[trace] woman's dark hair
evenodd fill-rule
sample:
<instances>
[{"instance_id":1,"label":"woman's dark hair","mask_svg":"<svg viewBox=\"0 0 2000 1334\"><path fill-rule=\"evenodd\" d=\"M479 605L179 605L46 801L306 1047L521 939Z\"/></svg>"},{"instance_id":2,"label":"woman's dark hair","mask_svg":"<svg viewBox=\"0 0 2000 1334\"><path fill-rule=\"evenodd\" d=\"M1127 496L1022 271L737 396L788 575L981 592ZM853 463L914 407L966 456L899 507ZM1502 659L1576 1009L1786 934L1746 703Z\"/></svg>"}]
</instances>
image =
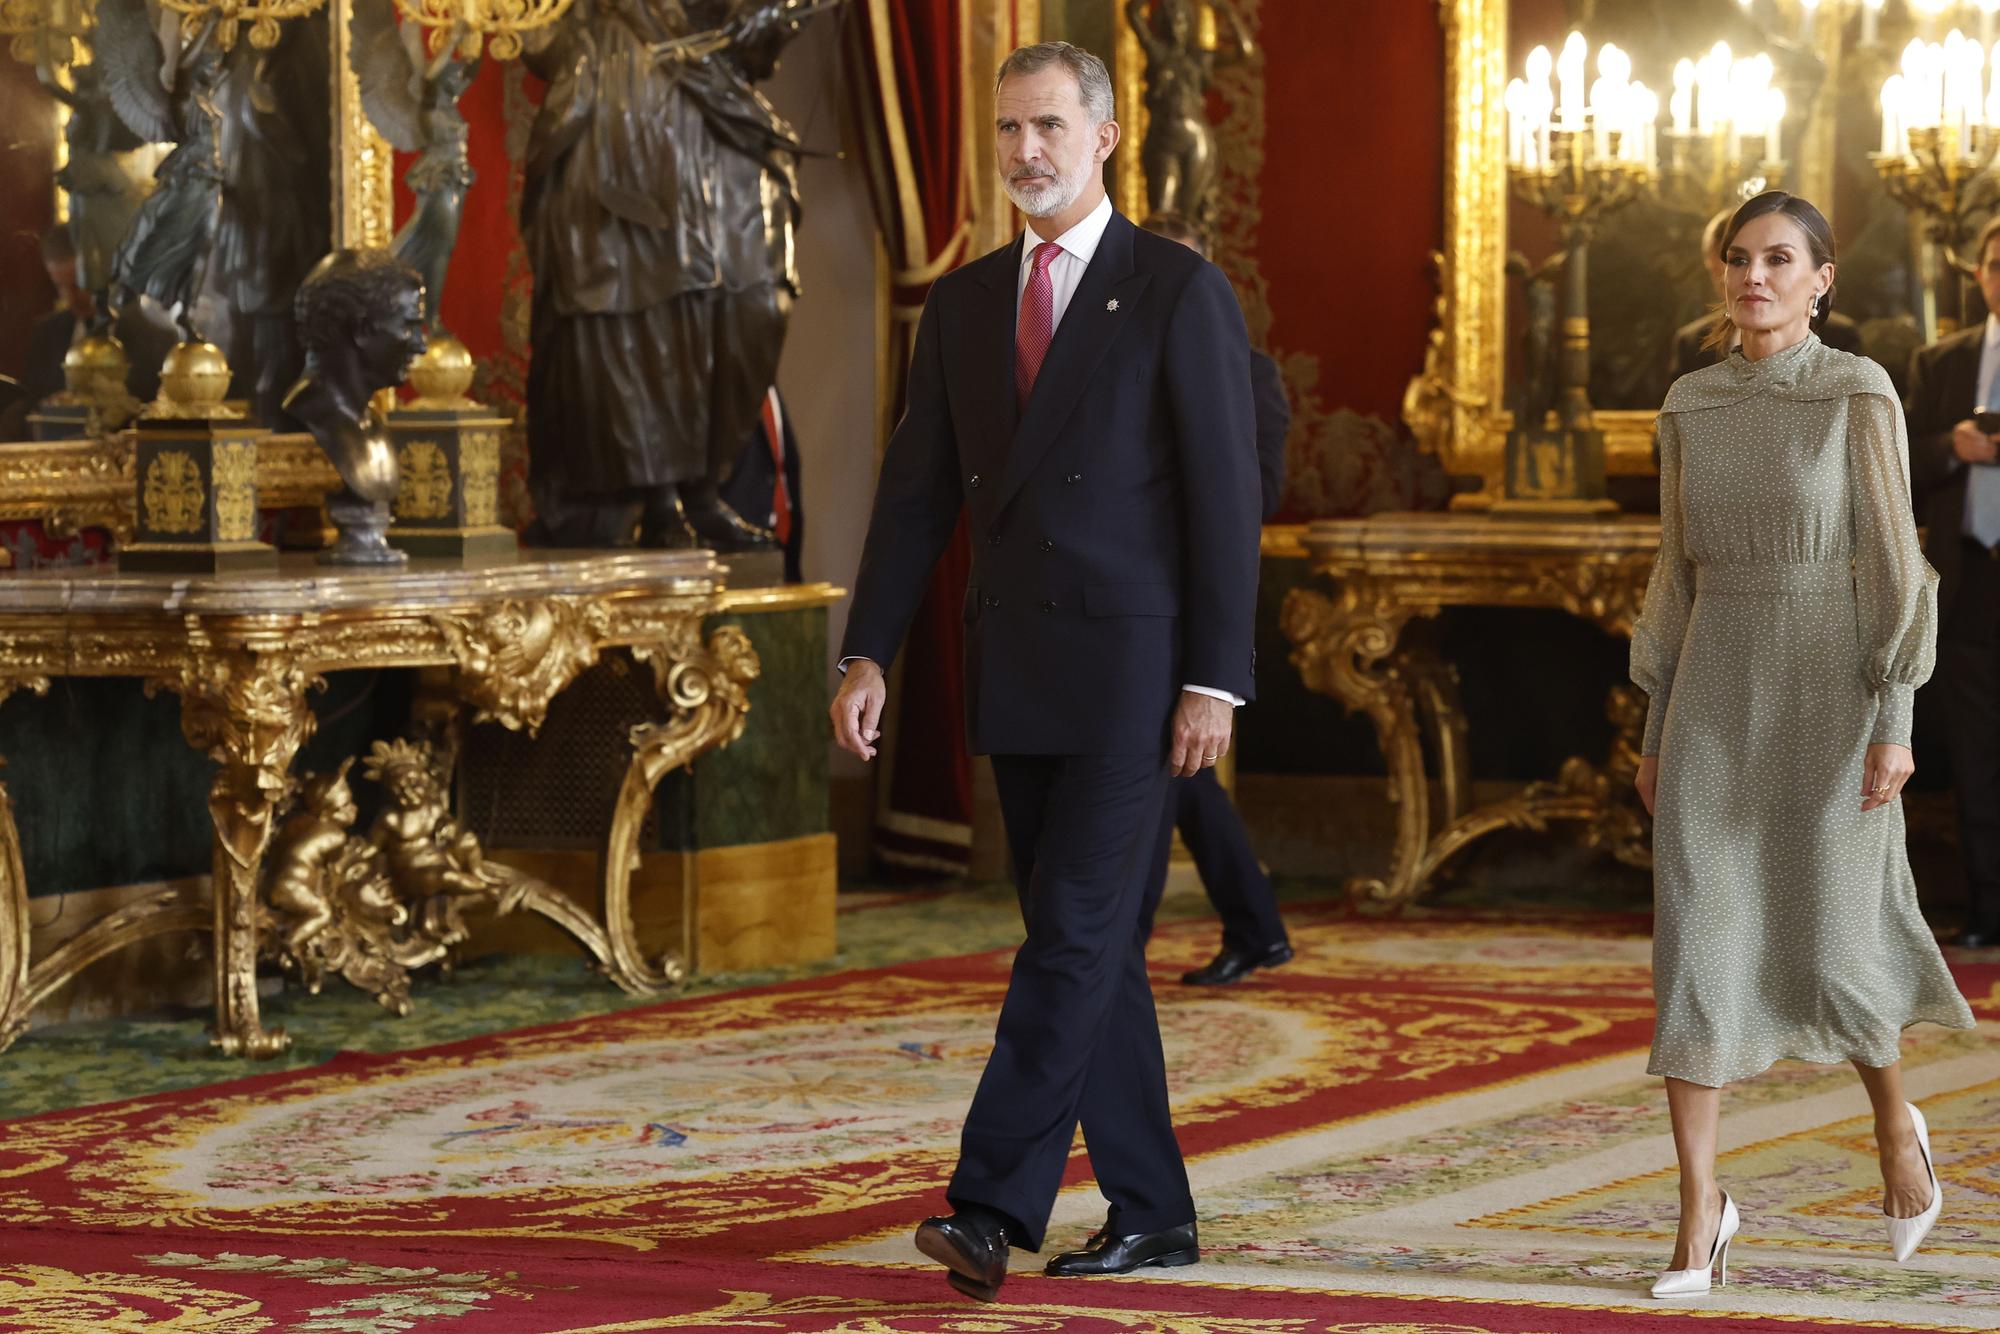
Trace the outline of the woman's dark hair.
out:
<instances>
[{"instance_id":1,"label":"woman's dark hair","mask_svg":"<svg viewBox=\"0 0 2000 1334\"><path fill-rule=\"evenodd\" d=\"M1750 222L1771 214L1782 214L1796 224L1806 237L1814 270L1835 262L1835 246L1831 227L1821 212L1808 200L1781 190L1770 190L1752 197L1737 208L1724 228L1718 243L1718 255L1726 261L1728 251L1740 231ZM1722 349L1728 347L1735 332L1725 304L1718 308L1713 325L1703 344L1704 349ZM1808 325L1815 333L1822 332L1833 308L1835 289L1829 285Z\"/></svg>"}]
</instances>

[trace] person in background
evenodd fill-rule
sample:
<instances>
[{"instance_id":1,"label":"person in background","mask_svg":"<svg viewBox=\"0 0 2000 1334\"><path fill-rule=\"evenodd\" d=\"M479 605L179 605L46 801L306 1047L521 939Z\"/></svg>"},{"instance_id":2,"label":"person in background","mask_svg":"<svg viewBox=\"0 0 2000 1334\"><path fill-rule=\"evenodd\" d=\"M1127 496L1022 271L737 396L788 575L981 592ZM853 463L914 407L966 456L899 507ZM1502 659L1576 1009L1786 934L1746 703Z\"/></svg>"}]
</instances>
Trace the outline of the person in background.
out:
<instances>
[{"instance_id":1,"label":"person in background","mask_svg":"<svg viewBox=\"0 0 2000 1334\"><path fill-rule=\"evenodd\" d=\"M804 521L798 445L791 418L775 385L768 388L757 424L753 427L721 491L724 502L749 521L770 530L783 553L785 582L801 582Z\"/></svg>"},{"instance_id":2,"label":"person in background","mask_svg":"<svg viewBox=\"0 0 2000 1334\"><path fill-rule=\"evenodd\" d=\"M1981 410L2000 410L2000 317L1990 313L1984 322L1917 350L1911 360L1907 412L1913 503L1926 533L1925 556L1940 575L1938 662L1933 682L1947 712L1951 764L1969 906L1966 924L1955 943L1971 949L2000 944L2000 467L1996 467L1996 437L1973 420ZM1976 275L1989 311L2000 310L2000 216L1978 237Z\"/></svg>"},{"instance_id":3,"label":"person in background","mask_svg":"<svg viewBox=\"0 0 2000 1334\"><path fill-rule=\"evenodd\" d=\"M1224 985L1236 982L1257 969L1277 967L1294 957L1270 881L1256 859L1239 812L1211 769L1203 769L1191 777L1172 779L1149 873L1141 926L1148 937L1165 886L1173 836L1177 827L1224 929L1221 950L1206 966L1183 974L1181 981L1189 985ZM1251 384L1256 415L1256 438L1262 497L1262 518L1268 522L1278 509L1283 491L1286 440L1291 414L1277 365L1266 353L1251 350ZM1163 212L1150 215L1143 228L1179 242L1209 259L1209 244L1203 231L1181 215Z\"/></svg>"},{"instance_id":4,"label":"person in background","mask_svg":"<svg viewBox=\"0 0 2000 1334\"><path fill-rule=\"evenodd\" d=\"M95 310L92 295L78 284L77 254L68 228L56 225L41 236L42 257L58 304L32 326L23 374L19 377L19 397L0 413L0 441L29 439L28 416L45 400L65 390L64 359L82 331L88 328ZM177 338L169 322L154 318L141 299L129 300L118 315L113 331L124 347L129 363L127 390L143 403L157 396L159 365Z\"/></svg>"}]
</instances>

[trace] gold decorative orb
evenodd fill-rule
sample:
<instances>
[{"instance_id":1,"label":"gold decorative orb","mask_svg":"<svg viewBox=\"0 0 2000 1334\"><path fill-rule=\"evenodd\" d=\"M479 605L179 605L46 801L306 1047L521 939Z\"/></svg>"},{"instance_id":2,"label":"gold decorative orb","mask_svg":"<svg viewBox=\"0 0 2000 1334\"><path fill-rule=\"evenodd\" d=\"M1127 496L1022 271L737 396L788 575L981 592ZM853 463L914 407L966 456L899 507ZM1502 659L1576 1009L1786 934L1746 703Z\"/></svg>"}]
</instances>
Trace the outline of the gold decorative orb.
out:
<instances>
[{"instance_id":1,"label":"gold decorative orb","mask_svg":"<svg viewBox=\"0 0 2000 1334\"><path fill-rule=\"evenodd\" d=\"M186 416L223 415L223 401L227 395L231 374L225 355L216 345L204 341L179 343L170 349L163 361L160 374L161 396L151 415L171 415Z\"/></svg>"},{"instance_id":2,"label":"gold decorative orb","mask_svg":"<svg viewBox=\"0 0 2000 1334\"><path fill-rule=\"evenodd\" d=\"M86 399L95 398L106 390L123 391L130 364L122 344L110 334L89 334L77 341L67 352L64 359L65 384L70 393Z\"/></svg>"},{"instance_id":3,"label":"gold decorative orb","mask_svg":"<svg viewBox=\"0 0 2000 1334\"><path fill-rule=\"evenodd\" d=\"M467 396L475 377L475 362L469 350L449 332L440 331L428 344L426 351L412 363L408 376L409 382L418 394L417 406L463 406L469 402Z\"/></svg>"}]
</instances>

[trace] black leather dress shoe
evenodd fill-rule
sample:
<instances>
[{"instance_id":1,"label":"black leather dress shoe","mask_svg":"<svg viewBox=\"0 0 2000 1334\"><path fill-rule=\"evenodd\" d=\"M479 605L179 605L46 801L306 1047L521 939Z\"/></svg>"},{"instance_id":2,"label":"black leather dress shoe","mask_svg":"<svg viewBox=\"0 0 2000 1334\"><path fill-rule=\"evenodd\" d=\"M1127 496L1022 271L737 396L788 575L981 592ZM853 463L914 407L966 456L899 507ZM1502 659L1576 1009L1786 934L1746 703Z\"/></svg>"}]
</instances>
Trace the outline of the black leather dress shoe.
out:
<instances>
[{"instance_id":1,"label":"black leather dress shoe","mask_svg":"<svg viewBox=\"0 0 2000 1334\"><path fill-rule=\"evenodd\" d=\"M993 1302L1007 1272L1010 1238L1005 1220L996 1212L968 1205L947 1216L927 1218L918 1228L914 1240L920 1252L947 1267L949 1283L957 1290L980 1301Z\"/></svg>"},{"instance_id":2,"label":"black leather dress shoe","mask_svg":"<svg viewBox=\"0 0 2000 1334\"><path fill-rule=\"evenodd\" d=\"M2000 946L2000 933L1991 932L1974 929L1967 929L1959 934L1951 943L1957 948L1970 949L1985 949Z\"/></svg>"},{"instance_id":3,"label":"black leather dress shoe","mask_svg":"<svg viewBox=\"0 0 2000 1334\"><path fill-rule=\"evenodd\" d=\"M1188 985L1224 985L1233 984L1257 969L1277 967L1291 960L1295 955L1289 943L1282 942L1263 951L1245 952L1225 946L1207 966L1182 975L1181 982Z\"/></svg>"},{"instance_id":4,"label":"black leather dress shoe","mask_svg":"<svg viewBox=\"0 0 2000 1334\"><path fill-rule=\"evenodd\" d=\"M1085 1250L1060 1254L1048 1261L1045 1271L1049 1276L1089 1276L1125 1274L1144 1267L1176 1267L1198 1263L1199 1255L1196 1223L1190 1223L1157 1232L1113 1237L1100 1230Z\"/></svg>"}]
</instances>

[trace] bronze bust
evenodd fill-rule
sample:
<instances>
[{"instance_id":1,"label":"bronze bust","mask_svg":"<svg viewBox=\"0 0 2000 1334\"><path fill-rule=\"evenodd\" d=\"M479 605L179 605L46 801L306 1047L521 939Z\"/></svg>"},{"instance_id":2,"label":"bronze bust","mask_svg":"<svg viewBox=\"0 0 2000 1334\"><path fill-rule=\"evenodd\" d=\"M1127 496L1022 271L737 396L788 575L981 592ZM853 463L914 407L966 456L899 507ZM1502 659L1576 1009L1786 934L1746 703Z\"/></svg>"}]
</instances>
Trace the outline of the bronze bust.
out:
<instances>
[{"instance_id":1,"label":"bronze bust","mask_svg":"<svg viewBox=\"0 0 2000 1334\"><path fill-rule=\"evenodd\" d=\"M426 348L424 287L418 272L386 250L340 249L328 255L309 273L299 288L294 309L306 353L306 371L285 396L284 409L309 429L346 484L328 499L328 512L340 534L336 545L321 559L339 564L390 564L405 561L405 555L388 544L386 534L398 481L398 464L383 419L370 402L377 392L401 383L412 361Z\"/></svg>"}]
</instances>

